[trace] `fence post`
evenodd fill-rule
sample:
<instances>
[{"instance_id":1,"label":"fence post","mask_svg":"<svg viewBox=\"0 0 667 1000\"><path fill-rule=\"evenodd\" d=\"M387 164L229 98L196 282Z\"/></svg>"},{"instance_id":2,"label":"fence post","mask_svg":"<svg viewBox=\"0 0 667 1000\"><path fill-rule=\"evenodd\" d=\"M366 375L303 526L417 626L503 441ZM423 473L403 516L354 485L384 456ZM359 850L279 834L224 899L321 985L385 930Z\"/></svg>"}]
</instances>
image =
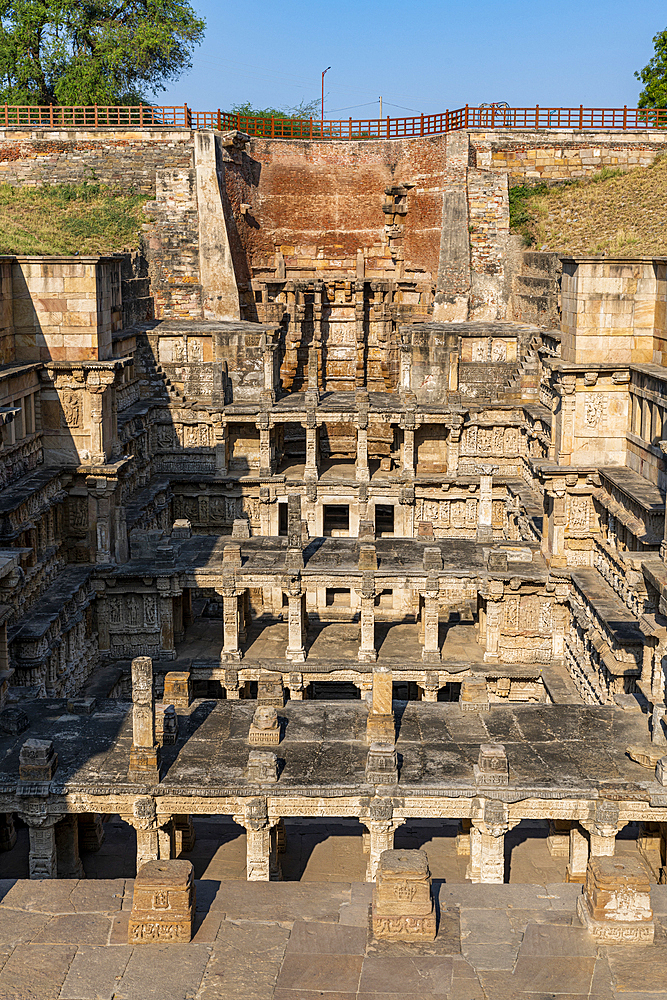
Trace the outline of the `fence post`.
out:
<instances>
[{"instance_id":1,"label":"fence post","mask_svg":"<svg viewBox=\"0 0 667 1000\"><path fill-rule=\"evenodd\" d=\"M627 106L624 106L623 113L623 126L624 130L626 129L627 125Z\"/></svg>"},{"instance_id":2,"label":"fence post","mask_svg":"<svg viewBox=\"0 0 667 1000\"><path fill-rule=\"evenodd\" d=\"M424 116L422 112L420 122L420 135L423 136L424 134Z\"/></svg>"},{"instance_id":3,"label":"fence post","mask_svg":"<svg viewBox=\"0 0 667 1000\"><path fill-rule=\"evenodd\" d=\"M221 110L222 109L218 109L217 112L217 127L218 131L222 131Z\"/></svg>"},{"instance_id":4,"label":"fence post","mask_svg":"<svg viewBox=\"0 0 667 1000\"><path fill-rule=\"evenodd\" d=\"M579 130L583 129L583 105L580 105L579 124Z\"/></svg>"},{"instance_id":5,"label":"fence post","mask_svg":"<svg viewBox=\"0 0 667 1000\"><path fill-rule=\"evenodd\" d=\"M9 123L8 120L8 105L9 104L5 103L5 125L7 128Z\"/></svg>"},{"instance_id":6,"label":"fence post","mask_svg":"<svg viewBox=\"0 0 667 1000\"><path fill-rule=\"evenodd\" d=\"M351 141L352 135L352 120L350 116L349 121L349 135L348 137Z\"/></svg>"},{"instance_id":7,"label":"fence post","mask_svg":"<svg viewBox=\"0 0 667 1000\"><path fill-rule=\"evenodd\" d=\"M469 107L466 103L465 110L465 128L468 129Z\"/></svg>"},{"instance_id":8,"label":"fence post","mask_svg":"<svg viewBox=\"0 0 667 1000\"><path fill-rule=\"evenodd\" d=\"M311 116L310 123L310 139L312 142L313 134L313 120Z\"/></svg>"},{"instance_id":9,"label":"fence post","mask_svg":"<svg viewBox=\"0 0 667 1000\"><path fill-rule=\"evenodd\" d=\"M535 128L538 129L539 127L539 105L536 105L535 110Z\"/></svg>"},{"instance_id":10,"label":"fence post","mask_svg":"<svg viewBox=\"0 0 667 1000\"><path fill-rule=\"evenodd\" d=\"M492 111L491 120L491 129L493 130L495 127L495 107L493 104L491 110Z\"/></svg>"}]
</instances>

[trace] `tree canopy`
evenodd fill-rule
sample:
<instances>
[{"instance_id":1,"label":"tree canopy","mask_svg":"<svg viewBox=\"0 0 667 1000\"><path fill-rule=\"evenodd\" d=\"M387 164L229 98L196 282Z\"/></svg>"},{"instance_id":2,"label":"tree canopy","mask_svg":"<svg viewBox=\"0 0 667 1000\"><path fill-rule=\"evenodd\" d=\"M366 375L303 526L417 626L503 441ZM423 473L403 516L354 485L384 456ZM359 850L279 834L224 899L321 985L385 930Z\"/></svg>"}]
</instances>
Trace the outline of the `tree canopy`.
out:
<instances>
[{"instance_id":1,"label":"tree canopy","mask_svg":"<svg viewBox=\"0 0 667 1000\"><path fill-rule=\"evenodd\" d=\"M319 101L315 100L309 102L302 102L295 107L282 109L272 108L257 109L250 102L235 105L230 109L231 113L250 118L310 119L318 117Z\"/></svg>"},{"instance_id":2,"label":"tree canopy","mask_svg":"<svg viewBox=\"0 0 667 1000\"><path fill-rule=\"evenodd\" d=\"M644 85L639 97L638 108L667 108L667 30L660 32L653 38L654 48L654 55L643 69L635 73L635 77Z\"/></svg>"},{"instance_id":3,"label":"tree canopy","mask_svg":"<svg viewBox=\"0 0 667 1000\"><path fill-rule=\"evenodd\" d=\"M11 104L115 105L140 103L190 68L192 50L203 38L205 24L186 0L0 0L0 102Z\"/></svg>"}]
</instances>

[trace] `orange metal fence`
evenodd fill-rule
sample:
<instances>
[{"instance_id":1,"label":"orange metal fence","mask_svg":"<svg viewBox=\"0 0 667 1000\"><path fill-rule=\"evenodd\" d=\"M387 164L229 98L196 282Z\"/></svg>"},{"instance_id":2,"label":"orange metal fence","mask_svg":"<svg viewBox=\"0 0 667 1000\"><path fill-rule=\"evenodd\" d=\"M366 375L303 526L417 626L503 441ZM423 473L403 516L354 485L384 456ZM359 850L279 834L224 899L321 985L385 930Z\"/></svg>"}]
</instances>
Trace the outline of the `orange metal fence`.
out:
<instances>
[{"instance_id":1,"label":"orange metal fence","mask_svg":"<svg viewBox=\"0 0 667 1000\"><path fill-rule=\"evenodd\" d=\"M395 138L439 135L462 129L511 129L516 130L567 129L571 130L602 129L626 130L667 128L667 109L610 108L510 108L502 106L467 107L441 113L404 118L328 120L292 118L253 118L221 111L195 111L186 106L24 106L0 105L0 127L99 128L148 128L237 129L253 136L293 139L344 140L375 138Z\"/></svg>"}]
</instances>

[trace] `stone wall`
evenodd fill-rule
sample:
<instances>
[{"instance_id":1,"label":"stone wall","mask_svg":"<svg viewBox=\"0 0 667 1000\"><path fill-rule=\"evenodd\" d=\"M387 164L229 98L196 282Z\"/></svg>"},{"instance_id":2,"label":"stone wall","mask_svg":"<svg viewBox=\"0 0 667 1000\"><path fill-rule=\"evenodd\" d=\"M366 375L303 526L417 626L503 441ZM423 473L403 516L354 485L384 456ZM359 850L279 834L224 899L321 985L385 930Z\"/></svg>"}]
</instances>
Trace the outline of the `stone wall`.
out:
<instances>
[{"instance_id":1,"label":"stone wall","mask_svg":"<svg viewBox=\"0 0 667 1000\"><path fill-rule=\"evenodd\" d=\"M156 170L191 168L193 160L193 145L192 132L188 130L95 130L34 130L0 129L0 183L13 185L76 184L86 181L136 189L150 196L155 192Z\"/></svg>"},{"instance_id":2,"label":"stone wall","mask_svg":"<svg viewBox=\"0 0 667 1000\"><path fill-rule=\"evenodd\" d=\"M524 132L495 130L487 132L469 132L471 163L479 168L496 170L508 174L510 185L545 181L553 183L590 176L604 167L628 169L638 166L646 166L667 149L667 137L658 131L629 131L625 133L601 130L578 132L552 131L545 130Z\"/></svg>"}]
</instances>

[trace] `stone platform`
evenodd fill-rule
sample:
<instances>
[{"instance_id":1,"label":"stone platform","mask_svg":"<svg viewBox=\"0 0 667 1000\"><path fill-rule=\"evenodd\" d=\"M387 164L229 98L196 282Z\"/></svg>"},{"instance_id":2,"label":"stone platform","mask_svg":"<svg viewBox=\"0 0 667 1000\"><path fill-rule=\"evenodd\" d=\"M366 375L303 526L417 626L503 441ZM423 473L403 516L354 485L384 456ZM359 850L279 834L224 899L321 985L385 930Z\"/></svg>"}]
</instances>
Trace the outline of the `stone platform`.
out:
<instances>
[{"instance_id":1,"label":"stone platform","mask_svg":"<svg viewBox=\"0 0 667 1000\"><path fill-rule=\"evenodd\" d=\"M446 1000L584 1000L650 1000L664 996L667 979L667 886L652 886L651 894L656 923L656 941L638 954L632 947L600 947L579 923L574 910L581 886L562 884L519 886L434 885L438 914L438 932L435 941L409 944L374 940L367 921L372 885L354 883L303 884L200 881L196 884L197 906L194 936L190 944L127 946L127 930L132 905L133 881L120 879L95 881L0 881L0 1000L277 1000L422 1000L431 996Z\"/></svg>"}]
</instances>

